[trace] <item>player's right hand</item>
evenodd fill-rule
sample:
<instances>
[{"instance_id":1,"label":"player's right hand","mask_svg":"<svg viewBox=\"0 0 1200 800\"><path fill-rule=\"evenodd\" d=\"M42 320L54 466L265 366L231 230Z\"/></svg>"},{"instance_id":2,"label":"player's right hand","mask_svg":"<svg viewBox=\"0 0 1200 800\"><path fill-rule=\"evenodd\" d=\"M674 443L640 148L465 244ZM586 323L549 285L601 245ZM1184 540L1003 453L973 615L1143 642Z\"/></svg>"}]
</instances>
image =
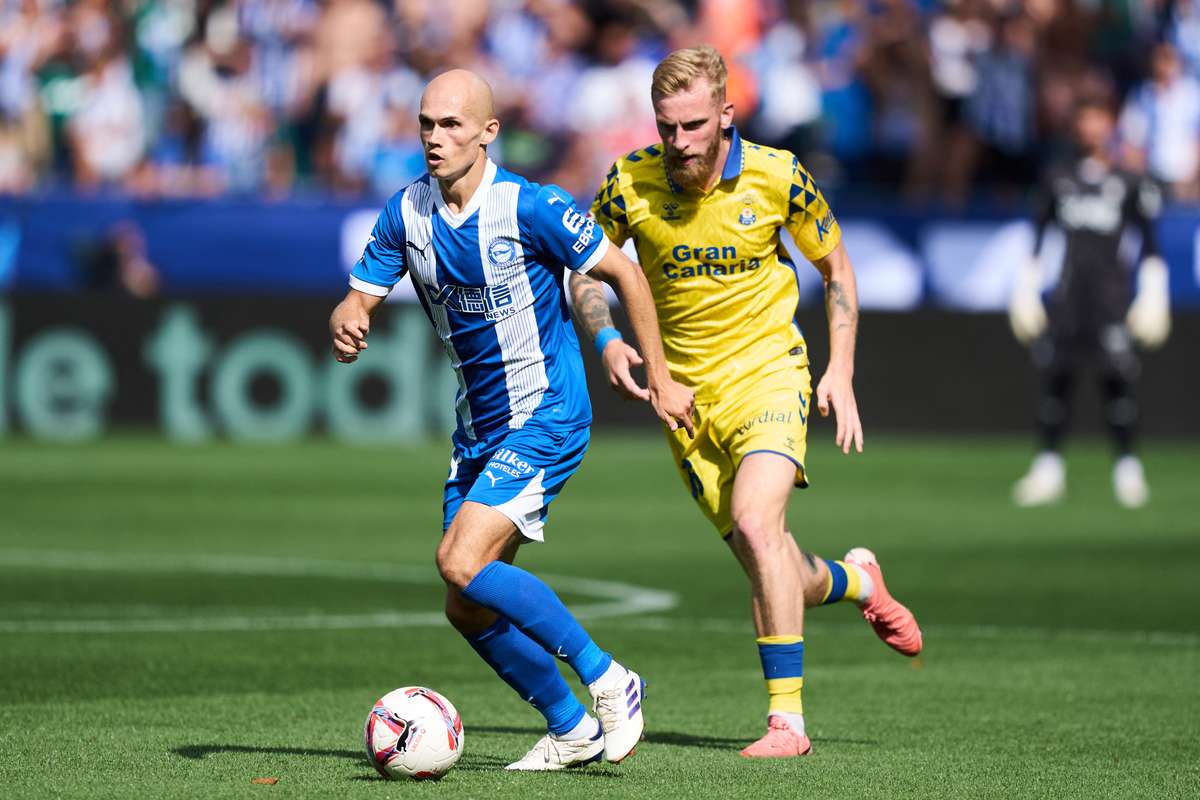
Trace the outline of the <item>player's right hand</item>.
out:
<instances>
[{"instance_id":1,"label":"player's right hand","mask_svg":"<svg viewBox=\"0 0 1200 800\"><path fill-rule=\"evenodd\" d=\"M1041 284L1040 269L1036 260L1031 259L1019 271L1010 300L1008 311L1010 326L1018 341L1027 345L1042 335L1046 328L1047 320L1045 309L1040 296Z\"/></svg>"},{"instance_id":2,"label":"player's right hand","mask_svg":"<svg viewBox=\"0 0 1200 800\"><path fill-rule=\"evenodd\" d=\"M336 360L342 363L353 363L357 358L359 353L368 347L366 339L369 332L370 322L369 314L363 309L343 300L333 311L329 322L332 341L332 349Z\"/></svg>"},{"instance_id":3,"label":"player's right hand","mask_svg":"<svg viewBox=\"0 0 1200 800\"><path fill-rule=\"evenodd\" d=\"M695 407L694 393L691 389L669 378L661 385L657 386L652 384L648 390L649 399L658 417L672 431L676 431L681 426L685 429L690 437L694 437L695 425L693 418Z\"/></svg>"},{"instance_id":4,"label":"player's right hand","mask_svg":"<svg viewBox=\"0 0 1200 800\"><path fill-rule=\"evenodd\" d=\"M650 391L639 385L631 374L631 367L643 365L643 360L635 348L620 339L614 339L605 346L602 356L602 361L610 387L626 399L646 401L650 400Z\"/></svg>"}]
</instances>

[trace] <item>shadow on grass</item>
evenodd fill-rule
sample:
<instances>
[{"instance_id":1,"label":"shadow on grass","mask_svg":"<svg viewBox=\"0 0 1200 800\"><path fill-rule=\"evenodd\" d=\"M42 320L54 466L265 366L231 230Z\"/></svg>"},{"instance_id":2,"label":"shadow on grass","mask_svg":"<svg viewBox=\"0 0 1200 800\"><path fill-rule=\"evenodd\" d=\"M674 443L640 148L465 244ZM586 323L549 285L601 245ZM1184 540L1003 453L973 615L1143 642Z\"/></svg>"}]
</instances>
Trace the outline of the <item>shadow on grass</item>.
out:
<instances>
[{"instance_id":1,"label":"shadow on grass","mask_svg":"<svg viewBox=\"0 0 1200 800\"><path fill-rule=\"evenodd\" d=\"M173 751L178 756L194 760L201 760L209 755L221 753L243 753L343 758L360 762L365 766L370 766L362 750L347 750L289 747L254 746L230 744L201 744L176 747Z\"/></svg>"},{"instance_id":2,"label":"shadow on grass","mask_svg":"<svg viewBox=\"0 0 1200 800\"><path fill-rule=\"evenodd\" d=\"M643 742L650 744L659 744L671 746L724 750L735 749L739 751L749 743L751 739L706 736L674 731L649 731L644 735ZM543 729L530 727L489 726L472 726L471 731L481 733L518 734L539 737L545 734ZM821 736L812 738L815 744L836 744L874 746L880 743L876 740Z\"/></svg>"},{"instance_id":3,"label":"shadow on grass","mask_svg":"<svg viewBox=\"0 0 1200 800\"><path fill-rule=\"evenodd\" d=\"M353 761L367 769L373 769L361 750L227 744L193 744L174 748L173 752L180 757L192 760L202 760L212 754L230 753L339 758ZM643 741L648 744L732 751L738 751L748 743L747 739L705 736L673 731L653 731L646 734ZM511 759L488 753L475 753L468 750L461 763L456 766L456 771L477 772L490 772L503 768ZM522 735L535 739L545 734L543 729L534 727L496 726L473 726L469 732L480 734ZM880 743L874 740L833 737L814 737L814 743L818 745L828 744L873 746ZM605 770L590 769L586 770L570 770L569 774L603 778L620 777L617 773ZM373 771L351 778L357 781L384 780Z\"/></svg>"},{"instance_id":4,"label":"shadow on grass","mask_svg":"<svg viewBox=\"0 0 1200 800\"><path fill-rule=\"evenodd\" d=\"M354 781L385 781L375 770L361 751L350 750L272 746L257 746L226 744L197 744L177 747L172 751L178 756L192 760L202 760L209 755L225 753L244 754L260 754L340 758L354 761L371 772L349 778ZM512 760L493 755L465 753L461 762L454 767L456 772L492 772L502 769ZM618 777L616 773L598 770L571 770L568 774L585 775L590 778L609 778ZM526 732L525 729L512 729L512 732ZM537 729L529 729L536 733Z\"/></svg>"}]
</instances>

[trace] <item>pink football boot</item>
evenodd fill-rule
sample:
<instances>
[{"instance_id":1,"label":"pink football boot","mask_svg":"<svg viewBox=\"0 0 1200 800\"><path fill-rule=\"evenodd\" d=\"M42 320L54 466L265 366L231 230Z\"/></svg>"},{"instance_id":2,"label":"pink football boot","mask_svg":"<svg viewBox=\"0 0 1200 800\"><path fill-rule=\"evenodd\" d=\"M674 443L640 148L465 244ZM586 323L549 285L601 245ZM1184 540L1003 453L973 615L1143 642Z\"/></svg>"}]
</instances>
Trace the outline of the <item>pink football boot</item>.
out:
<instances>
[{"instance_id":1,"label":"pink football boot","mask_svg":"<svg viewBox=\"0 0 1200 800\"><path fill-rule=\"evenodd\" d=\"M871 624L879 638L901 654L912 657L920 654L923 642L921 631L912 612L890 595L884 582L881 570L874 553L866 548L858 547L849 551L844 558L845 562L862 568L871 577L874 587L871 596L861 607L864 619Z\"/></svg>"},{"instance_id":2,"label":"pink football boot","mask_svg":"<svg viewBox=\"0 0 1200 800\"><path fill-rule=\"evenodd\" d=\"M740 756L748 758L782 758L808 755L812 749L811 742L807 736L796 732L784 718L777 715L769 715L768 720L768 731L764 736L741 751Z\"/></svg>"}]
</instances>

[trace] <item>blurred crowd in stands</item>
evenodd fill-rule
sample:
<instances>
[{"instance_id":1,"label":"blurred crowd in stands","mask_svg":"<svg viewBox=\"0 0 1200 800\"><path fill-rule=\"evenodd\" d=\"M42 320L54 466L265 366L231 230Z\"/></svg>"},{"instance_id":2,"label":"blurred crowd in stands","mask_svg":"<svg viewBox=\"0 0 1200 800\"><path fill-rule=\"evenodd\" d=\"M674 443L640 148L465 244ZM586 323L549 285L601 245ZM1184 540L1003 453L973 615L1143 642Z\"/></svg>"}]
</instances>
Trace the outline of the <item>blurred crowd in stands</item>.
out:
<instances>
[{"instance_id":1,"label":"blurred crowd in stands","mask_svg":"<svg viewBox=\"0 0 1200 800\"><path fill-rule=\"evenodd\" d=\"M218 194L386 196L423 172L415 115L424 80L449 66L472 67L489 77L496 91L503 128L497 155L509 168L562 185L582 199L591 195L614 156L656 140L648 92L655 61L675 47L710 41L724 53L731 68L729 93L746 137L794 150L830 188L948 204L1021 197L1047 159L1068 148L1072 108L1082 94L1105 97L1119 115L1117 151L1124 164L1155 176L1184 201L1200 198L1200 0L491 0L0 0L0 194L67 186L80 191L121 191L141 196L200 197Z\"/></svg>"}]
</instances>

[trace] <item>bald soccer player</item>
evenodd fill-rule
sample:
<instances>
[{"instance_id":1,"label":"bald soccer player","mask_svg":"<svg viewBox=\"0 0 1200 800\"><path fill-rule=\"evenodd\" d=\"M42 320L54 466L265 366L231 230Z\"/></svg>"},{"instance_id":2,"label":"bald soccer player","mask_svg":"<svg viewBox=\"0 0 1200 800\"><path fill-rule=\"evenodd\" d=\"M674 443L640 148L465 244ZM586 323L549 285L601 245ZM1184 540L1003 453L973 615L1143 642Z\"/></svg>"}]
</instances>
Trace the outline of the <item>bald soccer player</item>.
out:
<instances>
[{"instance_id":1,"label":"bald soccer player","mask_svg":"<svg viewBox=\"0 0 1200 800\"><path fill-rule=\"evenodd\" d=\"M671 379L666 367L653 300L643 274L558 187L537 185L497 166L486 154L499 129L489 85L475 73L456 69L431 80L422 97L418 122L428 173L390 198L350 276L350 290L330 316L333 350L338 361L351 364L366 347L371 315L407 273L458 377L457 422L443 500L443 535L436 554L437 568L447 587L445 616L495 672L545 717L548 733L508 770L558 770L606 759L616 763L631 755L643 732L642 679L598 646L545 582L512 564L521 544L542 541L548 507L583 460L588 445L591 411L580 354L562 287L564 267L607 281L623 299L647 362L650 399L657 414L668 427L691 427L693 393ZM565 660L593 696L596 719L577 700L557 668L555 657Z\"/></svg>"}]
</instances>

